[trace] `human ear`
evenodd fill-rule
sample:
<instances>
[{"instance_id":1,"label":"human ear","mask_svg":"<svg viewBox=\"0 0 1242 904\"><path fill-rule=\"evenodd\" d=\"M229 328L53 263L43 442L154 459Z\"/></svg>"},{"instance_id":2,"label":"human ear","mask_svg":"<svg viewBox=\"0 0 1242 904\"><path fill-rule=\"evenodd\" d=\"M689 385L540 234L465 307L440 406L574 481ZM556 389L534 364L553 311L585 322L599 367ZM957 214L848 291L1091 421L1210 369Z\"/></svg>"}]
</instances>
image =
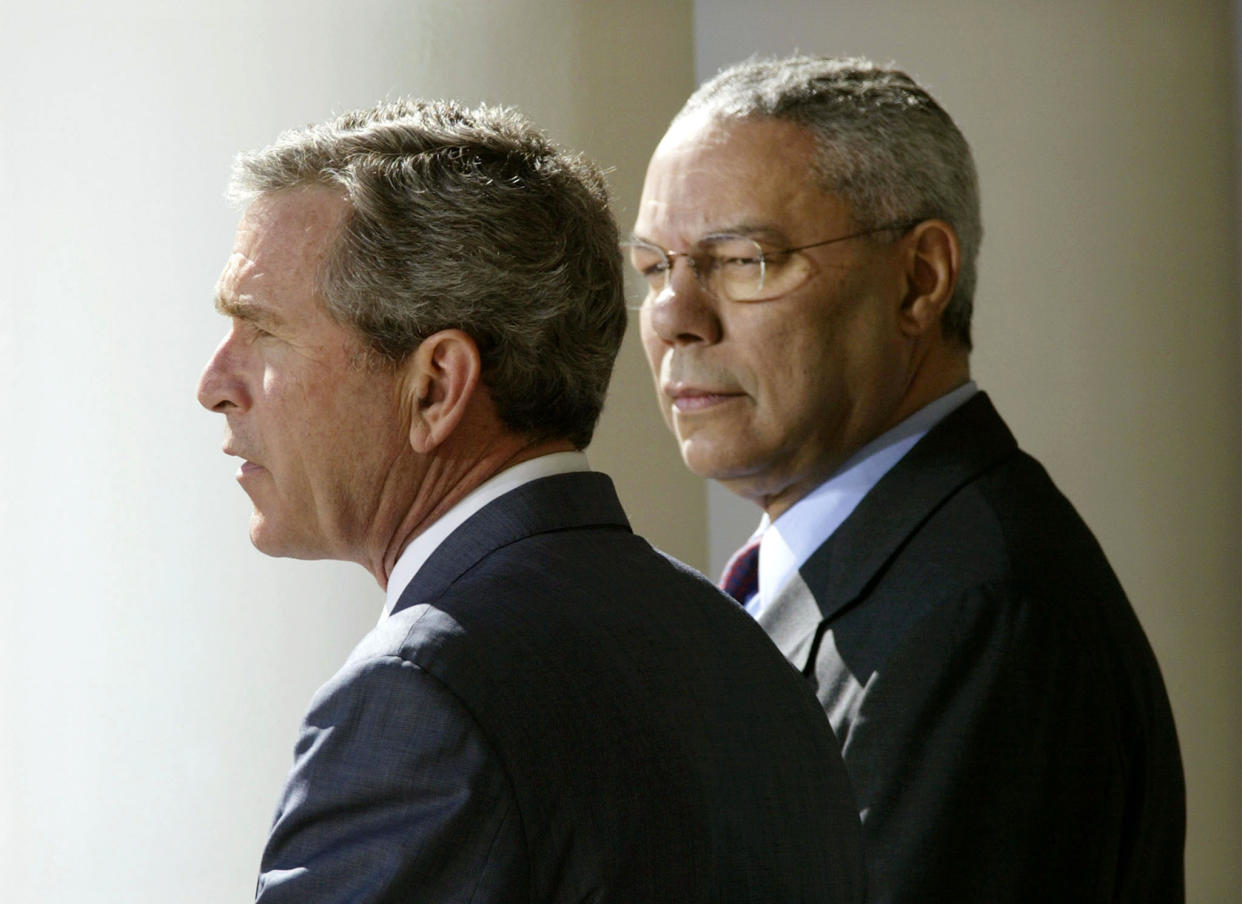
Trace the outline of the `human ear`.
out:
<instances>
[{"instance_id":1,"label":"human ear","mask_svg":"<svg viewBox=\"0 0 1242 904\"><path fill-rule=\"evenodd\" d=\"M409 423L409 439L412 449L421 454L430 453L443 443L456 429L469 407L479 384L481 372L481 357L474 340L461 330L451 329L435 333L423 340L402 366L401 387L402 404Z\"/></svg>"},{"instance_id":2,"label":"human ear","mask_svg":"<svg viewBox=\"0 0 1242 904\"><path fill-rule=\"evenodd\" d=\"M933 219L919 222L902 241L906 249L907 283L908 291L901 313L902 330L911 336L921 335L938 326L942 313L952 297L960 270L960 245L953 227L943 220Z\"/></svg>"}]
</instances>

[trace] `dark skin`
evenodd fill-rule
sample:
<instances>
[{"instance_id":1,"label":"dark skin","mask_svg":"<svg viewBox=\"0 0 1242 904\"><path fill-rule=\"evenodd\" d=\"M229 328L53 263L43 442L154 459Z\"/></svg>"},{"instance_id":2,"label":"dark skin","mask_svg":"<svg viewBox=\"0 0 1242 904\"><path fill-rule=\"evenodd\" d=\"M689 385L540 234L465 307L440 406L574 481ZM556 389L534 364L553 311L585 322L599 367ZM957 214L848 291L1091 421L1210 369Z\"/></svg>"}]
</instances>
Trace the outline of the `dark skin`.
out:
<instances>
[{"instance_id":1,"label":"dark skin","mask_svg":"<svg viewBox=\"0 0 1242 904\"><path fill-rule=\"evenodd\" d=\"M657 398L689 468L758 503L774 519L834 473L855 451L917 410L969 379L968 352L942 332L940 321L958 278L961 250L951 225L926 219L894 241L851 240L800 251L808 264L806 280L781 297L761 302L735 302L711 297L683 261L676 261L665 289L646 298L641 317L644 347L656 382ZM693 116L674 125L652 156L634 230L636 238L682 253L712 234L741 232L774 249L799 246L858 231L846 203L817 186L813 176L814 141L799 126L773 119L726 121Z\"/></svg>"}]
</instances>

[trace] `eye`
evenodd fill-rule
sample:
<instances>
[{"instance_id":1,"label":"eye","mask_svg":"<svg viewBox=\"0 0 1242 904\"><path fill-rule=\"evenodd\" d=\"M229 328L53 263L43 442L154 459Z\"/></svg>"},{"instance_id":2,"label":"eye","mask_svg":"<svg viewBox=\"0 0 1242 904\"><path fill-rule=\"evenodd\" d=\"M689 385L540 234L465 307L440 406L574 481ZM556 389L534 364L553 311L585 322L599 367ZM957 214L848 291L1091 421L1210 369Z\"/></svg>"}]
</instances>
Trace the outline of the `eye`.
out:
<instances>
[{"instance_id":1,"label":"eye","mask_svg":"<svg viewBox=\"0 0 1242 904\"><path fill-rule=\"evenodd\" d=\"M271 338L273 333L261 326L255 321L251 319L243 319L236 321L236 327L249 341L253 341Z\"/></svg>"},{"instance_id":2,"label":"eye","mask_svg":"<svg viewBox=\"0 0 1242 904\"><path fill-rule=\"evenodd\" d=\"M741 237L725 237L713 242L710 248L710 259L713 267L731 271L759 270L764 262L764 256L760 247L752 240Z\"/></svg>"},{"instance_id":3,"label":"eye","mask_svg":"<svg viewBox=\"0 0 1242 904\"><path fill-rule=\"evenodd\" d=\"M629 245L630 263L634 269L649 281L655 282L663 280L669 267L669 260L660 250L653 247L639 244Z\"/></svg>"}]
</instances>

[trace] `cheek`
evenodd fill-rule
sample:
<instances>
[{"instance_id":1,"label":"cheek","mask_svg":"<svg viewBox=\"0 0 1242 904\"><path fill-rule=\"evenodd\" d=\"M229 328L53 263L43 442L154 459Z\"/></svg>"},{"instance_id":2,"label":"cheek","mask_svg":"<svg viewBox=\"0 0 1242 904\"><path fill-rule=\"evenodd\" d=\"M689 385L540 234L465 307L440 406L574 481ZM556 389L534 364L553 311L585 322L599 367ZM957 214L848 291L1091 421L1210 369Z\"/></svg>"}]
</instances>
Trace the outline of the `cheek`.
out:
<instances>
[{"instance_id":1,"label":"cheek","mask_svg":"<svg viewBox=\"0 0 1242 904\"><path fill-rule=\"evenodd\" d=\"M658 369L659 349L661 344L650 325L649 312L643 308L640 317L640 339L647 361L654 371Z\"/></svg>"},{"instance_id":2,"label":"cheek","mask_svg":"<svg viewBox=\"0 0 1242 904\"><path fill-rule=\"evenodd\" d=\"M339 380L335 382L301 378L296 375L269 370L264 376L265 394L270 408L261 428L266 435L266 440L284 460L286 468L296 472L313 470L316 462L325 460L336 453L346 434L352 433L349 418L357 411L356 406L348 403L348 387Z\"/></svg>"},{"instance_id":3,"label":"cheek","mask_svg":"<svg viewBox=\"0 0 1242 904\"><path fill-rule=\"evenodd\" d=\"M770 436L802 432L815 423L833 417L842 395L843 348L834 345L822 330L806 329L806 324L772 333L772 341L750 359L750 368L742 374L753 382L757 404L755 409L756 429Z\"/></svg>"},{"instance_id":4,"label":"cheek","mask_svg":"<svg viewBox=\"0 0 1242 904\"><path fill-rule=\"evenodd\" d=\"M655 385L658 392L660 385L660 372L664 358L668 352L668 347L649 329L645 313L640 330L640 336L645 357Z\"/></svg>"},{"instance_id":5,"label":"cheek","mask_svg":"<svg viewBox=\"0 0 1242 904\"><path fill-rule=\"evenodd\" d=\"M781 323L772 325L748 344L744 358L736 362L736 369L749 374L770 402L778 402L800 392L804 383L814 380L831 370L830 349L825 341L821 330L810 329L807 324L787 320Z\"/></svg>"}]
</instances>

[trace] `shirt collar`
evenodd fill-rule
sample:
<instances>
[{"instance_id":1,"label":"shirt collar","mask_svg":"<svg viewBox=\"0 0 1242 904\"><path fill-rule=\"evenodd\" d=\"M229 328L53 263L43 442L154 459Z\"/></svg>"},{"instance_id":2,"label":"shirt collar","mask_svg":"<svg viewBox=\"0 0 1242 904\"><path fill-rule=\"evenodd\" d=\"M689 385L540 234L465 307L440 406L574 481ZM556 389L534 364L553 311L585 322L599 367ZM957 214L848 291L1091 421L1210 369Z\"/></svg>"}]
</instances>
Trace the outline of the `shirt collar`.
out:
<instances>
[{"instance_id":1,"label":"shirt collar","mask_svg":"<svg viewBox=\"0 0 1242 904\"><path fill-rule=\"evenodd\" d=\"M976 393L979 389L973 381L969 381L922 408L863 447L827 480L773 521L764 515L754 536L761 536L759 563L759 592L746 606L755 615L845 520L873 487L932 427Z\"/></svg>"},{"instance_id":2,"label":"shirt collar","mask_svg":"<svg viewBox=\"0 0 1242 904\"><path fill-rule=\"evenodd\" d=\"M526 483L546 476L590 470L585 453L574 451L552 453L523 461L496 474L475 488L410 542L401 553L389 577L384 608L380 617L381 622L390 614L407 586L436 549L453 531L490 502Z\"/></svg>"}]
</instances>

